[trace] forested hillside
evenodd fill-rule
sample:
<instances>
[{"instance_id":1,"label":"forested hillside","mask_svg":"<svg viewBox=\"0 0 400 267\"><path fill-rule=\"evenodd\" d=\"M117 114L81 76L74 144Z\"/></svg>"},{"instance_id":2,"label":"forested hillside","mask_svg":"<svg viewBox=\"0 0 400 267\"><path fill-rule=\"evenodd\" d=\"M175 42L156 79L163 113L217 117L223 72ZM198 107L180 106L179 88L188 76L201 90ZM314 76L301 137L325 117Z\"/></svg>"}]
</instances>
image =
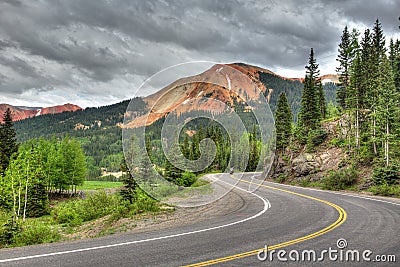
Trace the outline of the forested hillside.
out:
<instances>
[{"instance_id":1,"label":"forested hillside","mask_svg":"<svg viewBox=\"0 0 400 267\"><path fill-rule=\"evenodd\" d=\"M17 133L18 141L21 142L40 137L51 138L52 136L59 137L66 135L77 138L81 143L86 155L88 156L88 173L89 177L96 177L100 175L100 167L106 168L111 171L119 171L122 157L122 145L121 128L116 125L123 122L124 114L129 103L129 99L122 102L112 105L95 108L89 108L74 112L67 112L59 114L45 115L15 122L15 126ZM146 105L141 98L135 98L132 106L138 111L142 113Z\"/></svg>"}]
</instances>

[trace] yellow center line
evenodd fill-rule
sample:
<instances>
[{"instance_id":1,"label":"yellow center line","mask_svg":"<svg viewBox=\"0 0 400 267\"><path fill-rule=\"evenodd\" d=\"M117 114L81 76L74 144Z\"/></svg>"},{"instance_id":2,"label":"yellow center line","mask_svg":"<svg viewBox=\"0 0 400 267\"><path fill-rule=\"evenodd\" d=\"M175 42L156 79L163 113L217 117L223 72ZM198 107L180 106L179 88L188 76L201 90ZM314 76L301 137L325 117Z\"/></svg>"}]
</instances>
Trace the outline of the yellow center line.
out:
<instances>
[{"instance_id":1,"label":"yellow center line","mask_svg":"<svg viewBox=\"0 0 400 267\"><path fill-rule=\"evenodd\" d=\"M314 197L299 193L275 187L264 185L263 184L259 186L266 188L283 192L298 196L320 202L332 207L339 213L339 216L335 222L324 228L314 233L295 239L268 247L271 250L273 250L281 248L315 238L322 235L327 233L335 229L345 222L347 218L347 214L345 210L341 207L328 201ZM246 252L233 255L216 259L193 264L182 267L207 266L230 261L247 257L257 255L258 252L266 248L261 248ZM257 184L252 182L244 180L240 181L251 184Z\"/></svg>"}]
</instances>

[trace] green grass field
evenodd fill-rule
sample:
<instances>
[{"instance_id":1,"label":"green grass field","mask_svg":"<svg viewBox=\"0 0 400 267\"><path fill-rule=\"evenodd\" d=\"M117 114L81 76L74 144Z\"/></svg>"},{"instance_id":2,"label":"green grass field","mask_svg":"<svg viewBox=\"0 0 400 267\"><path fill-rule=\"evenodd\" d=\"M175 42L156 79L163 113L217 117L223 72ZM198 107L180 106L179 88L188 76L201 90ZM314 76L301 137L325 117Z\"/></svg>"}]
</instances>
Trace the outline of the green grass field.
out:
<instances>
[{"instance_id":1,"label":"green grass field","mask_svg":"<svg viewBox=\"0 0 400 267\"><path fill-rule=\"evenodd\" d=\"M78 185L77 190L85 190L83 191L90 190L95 190L113 188L118 188L123 186L123 183L121 182L112 182L94 181L85 181L83 186L79 186Z\"/></svg>"}]
</instances>

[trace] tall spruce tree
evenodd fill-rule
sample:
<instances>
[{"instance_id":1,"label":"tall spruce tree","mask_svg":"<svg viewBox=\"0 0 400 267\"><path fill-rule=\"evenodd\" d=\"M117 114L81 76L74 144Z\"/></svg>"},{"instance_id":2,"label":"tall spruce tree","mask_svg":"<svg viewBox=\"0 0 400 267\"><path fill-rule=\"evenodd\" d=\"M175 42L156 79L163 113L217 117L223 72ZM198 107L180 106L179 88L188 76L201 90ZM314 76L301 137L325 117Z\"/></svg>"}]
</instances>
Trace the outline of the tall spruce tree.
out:
<instances>
[{"instance_id":1,"label":"tall spruce tree","mask_svg":"<svg viewBox=\"0 0 400 267\"><path fill-rule=\"evenodd\" d=\"M317 97L319 110L321 117L321 119L324 119L326 116L326 112L327 108L326 99L322 84L319 79L319 81L317 85Z\"/></svg>"},{"instance_id":2,"label":"tall spruce tree","mask_svg":"<svg viewBox=\"0 0 400 267\"><path fill-rule=\"evenodd\" d=\"M400 40L393 41L395 40L391 39L389 49L390 47L389 55L389 59L390 63L393 73L395 85L397 92L400 92Z\"/></svg>"},{"instance_id":3,"label":"tall spruce tree","mask_svg":"<svg viewBox=\"0 0 400 267\"><path fill-rule=\"evenodd\" d=\"M260 155L259 139L257 133L256 127L254 124L253 127L252 133L249 134L249 144L250 148L249 155L249 160L246 169L247 172L257 171L258 163L259 163Z\"/></svg>"},{"instance_id":4,"label":"tall spruce tree","mask_svg":"<svg viewBox=\"0 0 400 267\"><path fill-rule=\"evenodd\" d=\"M360 146L361 114L361 110L364 97L364 91L362 87L363 82L362 69L362 65L361 56L357 55L352 64L350 71L351 75L351 79L348 88L348 93L346 97L346 106L351 115L350 118L352 121L348 130L349 133L354 128L354 136L356 149L356 153L358 153Z\"/></svg>"},{"instance_id":5,"label":"tall spruce tree","mask_svg":"<svg viewBox=\"0 0 400 267\"><path fill-rule=\"evenodd\" d=\"M184 140L182 145L181 143L181 149L182 153L185 157L187 159L191 158L190 157L190 151L189 140L188 135L185 135Z\"/></svg>"},{"instance_id":6,"label":"tall spruce tree","mask_svg":"<svg viewBox=\"0 0 400 267\"><path fill-rule=\"evenodd\" d=\"M275 116L276 138L276 146L278 151L282 151L289 145L292 132L292 124L293 116L285 93L283 91L279 97L276 111Z\"/></svg>"},{"instance_id":7,"label":"tall spruce tree","mask_svg":"<svg viewBox=\"0 0 400 267\"><path fill-rule=\"evenodd\" d=\"M338 103L342 108L346 108L346 104L345 102L347 95L347 88L349 83L350 53L350 34L346 25L343 31L341 38L341 42L338 49L339 54L336 60L341 64L336 69L339 76L339 83L340 81L339 87L337 91L337 97Z\"/></svg>"},{"instance_id":8,"label":"tall spruce tree","mask_svg":"<svg viewBox=\"0 0 400 267\"><path fill-rule=\"evenodd\" d=\"M341 37L341 42L339 45L338 52L339 52L337 60L341 65L335 69L339 76L339 88L337 91L337 97L338 103L342 108L346 109L346 100L348 92L348 87L350 80L350 68L353 61L359 48L358 40L359 32L355 29L350 33L346 24Z\"/></svg>"},{"instance_id":9,"label":"tall spruce tree","mask_svg":"<svg viewBox=\"0 0 400 267\"><path fill-rule=\"evenodd\" d=\"M320 73L318 66L314 57L314 52L312 47L311 50L308 63L306 67L306 75L305 75L303 91L301 102L301 109L299 115L299 129L300 139L307 137L310 132L319 128L320 127L321 113L319 103L318 91L317 90L320 82L318 77Z\"/></svg>"},{"instance_id":10,"label":"tall spruce tree","mask_svg":"<svg viewBox=\"0 0 400 267\"><path fill-rule=\"evenodd\" d=\"M13 123L11 108L7 108L3 116L3 122L0 126L0 174L3 175L7 168L9 164L11 156L18 151L18 147L16 133Z\"/></svg>"},{"instance_id":11,"label":"tall spruce tree","mask_svg":"<svg viewBox=\"0 0 400 267\"><path fill-rule=\"evenodd\" d=\"M372 41L373 45L373 55L374 59L378 65L382 63L385 59L386 55L386 45L385 47L386 42L381 23L380 22L378 18L375 22L373 29Z\"/></svg>"},{"instance_id":12,"label":"tall spruce tree","mask_svg":"<svg viewBox=\"0 0 400 267\"><path fill-rule=\"evenodd\" d=\"M137 197L137 188L138 186L136 182L135 178L137 178L137 173L131 173L130 168L132 169L139 165L139 160L141 152L137 139L133 135L131 139L127 140L126 147L125 157L123 157L120 166L121 171L124 173L121 180L123 182L124 186L123 190L120 191L120 196L121 194L123 200L128 201L131 205L136 201Z\"/></svg>"},{"instance_id":13,"label":"tall spruce tree","mask_svg":"<svg viewBox=\"0 0 400 267\"><path fill-rule=\"evenodd\" d=\"M124 174L121 179L124 185L124 187L120 192L120 194L123 200L127 201L131 204L133 204L137 199L137 188L138 186L134 178L127 165L125 157L123 157L120 167L121 170Z\"/></svg>"},{"instance_id":14,"label":"tall spruce tree","mask_svg":"<svg viewBox=\"0 0 400 267\"><path fill-rule=\"evenodd\" d=\"M27 194L28 194L26 206L26 217L40 217L49 213L49 202L48 193L46 189L46 185L44 173L42 167L42 161L38 149L32 146L30 150L30 155L28 151L27 165L27 169L26 171L27 175L30 175L30 182L28 188Z\"/></svg>"},{"instance_id":15,"label":"tall spruce tree","mask_svg":"<svg viewBox=\"0 0 400 267\"><path fill-rule=\"evenodd\" d=\"M383 148L380 158L383 158L385 167L387 167L391 164L392 146L397 145L398 136L396 135L396 131L399 127L400 105L399 98L399 94L396 90L392 71L389 60L384 56L380 68L378 84L378 102L376 108L377 133L377 137Z\"/></svg>"},{"instance_id":16,"label":"tall spruce tree","mask_svg":"<svg viewBox=\"0 0 400 267\"><path fill-rule=\"evenodd\" d=\"M362 38L361 43L361 64L362 66L360 75L364 77L363 78L361 88L362 91L365 96L365 99L360 105L361 108L369 109L370 107L371 101L369 101L372 84L371 82L374 65L372 57L372 35L370 29L366 29Z\"/></svg>"},{"instance_id":17,"label":"tall spruce tree","mask_svg":"<svg viewBox=\"0 0 400 267\"><path fill-rule=\"evenodd\" d=\"M183 171L180 167L184 167L179 156L180 152L180 148L178 144L172 144L168 153L168 157L165 162L165 174L167 179L171 182L175 182L177 178L181 178Z\"/></svg>"},{"instance_id":18,"label":"tall spruce tree","mask_svg":"<svg viewBox=\"0 0 400 267\"><path fill-rule=\"evenodd\" d=\"M369 107L372 112L370 117L371 129L371 137L374 155L378 155L377 140L377 106L379 94L378 89L380 81L380 68L386 55L385 54L386 50L385 43L385 37L383 33L382 27L378 18L374 24L372 36L371 59L369 67L371 71L372 75L369 85L371 85L367 88L369 104Z\"/></svg>"}]
</instances>

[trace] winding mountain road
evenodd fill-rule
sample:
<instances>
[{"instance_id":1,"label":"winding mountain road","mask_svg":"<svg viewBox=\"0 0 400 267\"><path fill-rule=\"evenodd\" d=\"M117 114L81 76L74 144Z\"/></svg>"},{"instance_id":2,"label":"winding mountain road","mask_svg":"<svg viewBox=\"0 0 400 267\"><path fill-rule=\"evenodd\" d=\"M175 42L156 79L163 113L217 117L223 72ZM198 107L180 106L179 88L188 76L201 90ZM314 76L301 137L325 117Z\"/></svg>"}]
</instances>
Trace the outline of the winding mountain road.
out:
<instances>
[{"instance_id":1,"label":"winding mountain road","mask_svg":"<svg viewBox=\"0 0 400 267\"><path fill-rule=\"evenodd\" d=\"M333 192L289 186L265 182L253 193L246 191L255 175L260 174L245 174L232 193L240 195L242 203L237 209L218 217L191 225L152 232L111 236L103 238L80 241L0 250L0 266L180 266L270 266L274 265L333 266L397 266L394 260L400 261L400 201L391 199L366 197L359 195ZM218 174L213 177L224 183L235 183L238 175ZM359 251L360 261L355 261L355 253ZM268 245L268 254L259 252ZM269 257L264 261L259 260L265 255ZM299 254L299 260L304 262L294 261ZM311 251L315 251L315 262ZM353 261L346 263L346 257ZM323 250L332 252L330 260L329 253Z\"/></svg>"}]
</instances>

